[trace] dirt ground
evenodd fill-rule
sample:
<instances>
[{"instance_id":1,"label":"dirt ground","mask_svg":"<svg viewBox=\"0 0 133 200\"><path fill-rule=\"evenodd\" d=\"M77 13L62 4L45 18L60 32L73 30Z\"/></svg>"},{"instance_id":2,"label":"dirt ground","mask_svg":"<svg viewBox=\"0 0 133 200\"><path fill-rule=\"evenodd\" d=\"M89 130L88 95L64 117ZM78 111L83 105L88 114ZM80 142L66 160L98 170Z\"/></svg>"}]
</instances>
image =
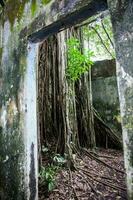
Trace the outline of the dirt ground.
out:
<instances>
[{"instance_id":1,"label":"dirt ground","mask_svg":"<svg viewBox=\"0 0 133 200\"><path fill-rule=\"evenodd\" d=\"M39 185L39 200L127 200L127 195L125 179L125 174L123 156L122 152L115 150L111 150L99 149L94 153L88 154L90 153L85 152L81 155L75 155L74 158L76 165L76 170L71 171L66 168L61 169L58 173L56 177L56 186L54 190L46 195L44 193L44 189L42 185Z\"/></svg>"}]
</instances>

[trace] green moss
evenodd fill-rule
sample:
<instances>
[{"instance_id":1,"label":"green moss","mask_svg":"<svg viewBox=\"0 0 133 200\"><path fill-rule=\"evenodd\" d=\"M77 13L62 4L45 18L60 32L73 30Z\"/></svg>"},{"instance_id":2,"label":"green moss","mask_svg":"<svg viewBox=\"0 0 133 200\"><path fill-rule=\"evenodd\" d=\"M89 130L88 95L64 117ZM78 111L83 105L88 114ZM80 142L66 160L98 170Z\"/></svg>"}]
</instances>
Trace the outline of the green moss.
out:
<instances>
[{"instance_id":1,"label":"green moss","mask_svg":"<svg viewBox=\"0 0 133 200\"><path fill-rule=\"evenodd\" d=\"M8 0L8 1L5 8L5 12L9 21L12 27L16 19L18 22L20 21L23 14L23 13L25 6L25 4L29 1L27 0L21 0L23 1L19 0L15 0L11 1L13 0Z\"/></svg>"},{"instance_id":2,"label":"green moss","mask_svg":"<svg viewBox=\"0 0 133 200\"><path fill-rule=\"evenodd\" d=\"M8 0L6 4L5 10L4 10L6 17L5 15L5 19L8 19L11 25L12 28L16 19L19 22L21 19L23 15L24 10L26 3L29 3L29 0ZM32 16L34 16L37 8L37 2L36 0L32 0L31 5L31 10ZM41 0L42 4L46 5L46 4L50 3L51 0L42 0L42 2Z\"/></svg>"},{"instance_id":3,"label":"green moss","mask_svg":"<svg viewBox=\"0 0 133 200\"><path fill-rule=\"evenodd\" d=\"M5 104L8 99L13 97L14 98L15 98L17 102L18 96L18 95L20 88L20 82L23 78L26 70L26 64L27 48L27 43L23 41L23 42L20 41L18 45L10 52L9 52L8 56L5 61L7 64L6 72L3 71L2 76L2 77L4 88L1 88L0 95L0 105ZM11 67L12 66L14 67Z\"/></svg>"},{"instance_id":4,"label":"green moss","mask_svg":"<svg viewBox=\"0 0 133 200\"><path fill-rule=\"evenodd\" d=\"M36 1L37 0L32 0L31 10L32 14L32 16L34 16L37 8Z\"/></svg>"},{"instance_id":5,"label":"green moss","mask_svg":"<svg viewBox=\"0 0 133 200\"><path fill-rule=\"evenodd\" d=\"M0 50L0 65L1 63L2 55L3 51L3 47L1 47Z\"/></svg>"},{"instance_id":6,"label":"green moss","mask_svg":"<svg viewBox=\"0 0 133 200\"><path fill-rule=\"evenodd\" d=\"M23 15L24 10L26 3L29 3L29 0L8 0L8 3L7 1L6 6L4 12L6 16L5 15L5 19L8 19L11 25L12 28L16 19L19 22L21 19ZM32 16L34 16L37 8L36 0L32 0L31 5L31 10ZM50 2L51 1L47 0L42 3L46 4Z\"/></svg>"},{"instance_id":7,"label":"green moss","mask_svg":"<svg viewBox=\"0 0 133 200\"><path fill-rule=\"evenodd\" d=\"M23 200L23 189L21 185L23 176L23 171L22 167L23 161L23 139L20 127L21 120L19 112L18 94L20 89L20 81L23 76L25 71L26 61L26 48L27 44L23 41L18 44L14 41L15 45L14 49L12 40L13 41L15 36L8 41L12 42L8 45L13 47L7 51L8 55L5 59L6 65L6 71L3 65L2 70L2 78L3 86L0 91L0 109L4 104L6 107L6 114L7 112L6 121L6 127L4 128L0 127L0 184L0 199L18 199ZM17 114L14 114L14 106L18 112ZM1 52L3 51L1 48ZM10 97L10 102L9 100ZM8 105L7 103L8 100Z\"/></svg>"},{"instance_id":8,"label":"green moss","mask_svg":"<svg viewBox=\"0 0 133 200\"><path fill-rule=\"evenodd\" d=\"M8 132L6 132L0 126L0 199L11 199L11 200L15 199L24 200L22 183L23 177L23 156L24 149L22 140L22 136L21 132L18 127L19 127L19 116L16 116L14 120L14 124L12 128L8 129Z\"/></svg>"},{"instance_id":9,"label":"green moss","mask_svg":"<svg viewBox=\"0 0 133 200\"><path fill-rule=\"evenodd\" d=\"M3 47L1 47L0 50L0 59L1 59L3 51Z\"/></svg>"},{"instance_id":10,"label":"green moss","mask_svg":"<svg viewBox=\"0 0 133 200\"><path fill-rule=\"evenodd\" d=\"M21 75L21 77L24 76L26 69L26 59L25 55L22 55L20 59L20 66L19 71Z\"/></svg>"},{"instance_id":11,"label":"green moss","mask_svg":"<svg viewBox=\"0 0 133 200\"><path fill-rule=\"evenodd\" d=\"M51 0L42 0L42 3L45 5L49 3L50 3Z\"/></svg>"}]
</instances>

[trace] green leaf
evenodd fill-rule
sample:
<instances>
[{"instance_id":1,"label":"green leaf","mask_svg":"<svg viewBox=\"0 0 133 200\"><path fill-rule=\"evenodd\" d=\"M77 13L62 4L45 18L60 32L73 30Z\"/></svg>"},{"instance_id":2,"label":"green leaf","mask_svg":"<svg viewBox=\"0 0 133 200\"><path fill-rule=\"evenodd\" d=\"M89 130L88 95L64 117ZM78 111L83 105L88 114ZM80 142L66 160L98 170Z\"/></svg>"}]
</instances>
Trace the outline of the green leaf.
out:
<instances>
[{"instance_id":1,"label":"green leaf","mask_svg":"<svg viewBox=\"0 0 133 200\"><path fill-rule=\"evenodd\" d=\"M73 37L67 41L67 49L68 65L66 71L66 76L69 80L74 81L75 81L80 78L81 75L85 73L85 72L89 70L89 69L93 63L91 59L93 53L94 52L83 49L81 53L81 49L79 40ZM82 53L83 51L84 53L84 54Z\"/></svg>"},{"instance_id":2,"label":"green leaf","mask_svg":"<svg viewBox=\"0 0 133 200\"><path fill-rule=\"evenodd\" d=\"M48 191L52 191L53 190L55 186L54 182L49 182L48 185Z\"/></svg>"}]
</instances>

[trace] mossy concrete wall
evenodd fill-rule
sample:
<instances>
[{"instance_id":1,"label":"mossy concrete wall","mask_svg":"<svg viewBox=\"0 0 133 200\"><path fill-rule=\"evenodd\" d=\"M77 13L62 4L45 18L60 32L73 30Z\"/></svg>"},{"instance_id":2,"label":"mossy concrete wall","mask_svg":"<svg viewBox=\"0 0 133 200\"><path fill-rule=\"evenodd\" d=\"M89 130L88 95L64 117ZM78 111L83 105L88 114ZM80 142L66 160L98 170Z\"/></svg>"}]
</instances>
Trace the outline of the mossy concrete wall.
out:
<instances>
[{"instance_id":1,"label":"mossy concrete wall","mask_svg":"<svg viewBox=\"0 0 133 200\"><path fill-rule=\"evenodd\" d=\"M108 0L109 9L111 14L113 28L115 43L117 66L117 74L118 88L120 100L120 107L122 119L123 141L124 147L124 151L125 165L127 174L128 194L128 199L132 200L133 198L133 1L131 0Z\"/></svg>"},{"instance_id":2,"label":"mossy concrete wall","mask_svg":"<svg viewBox=\"0 0 133 200\"><path fill-rule=\"evenodd\" d=\"M0 18L0 199L5 200L19 200L28 199L32 200L37 199L37 163L38 165L37 156L37 116L36 81L38 44L31 44L30 41L35 42L42 41L47 36L73 24L83 20L99 11L105 10L107 7L106 1L102 0L97 1L89 0L58 0L60 1L52 0L10 0L6 2L5 8L1 11Z\"/></svg>"},{"instance_id":3,"label":"mossy concrete wall","mask_svg":"<svg viewBox=\"0 0 133 200\"><path fill-rule=\"evenodd\" d=\"M104 60L102 61L97 61L92 68L92 88L93 104L95 108L99 113L102 118L109 126L111 128L121 137L122 132L121 130L121 126L120 107L118 91L117 83L116 70L116 65L115 60Z\"/></svg>"},{"instance_id":4,"label":"mossy concrete wall","mask_svg":"<svg viewBox=\"0 0 133 200\"><path fill-rule=\"evenodd\" d=\"M6 200L37 199L37 144L36 95L36 87L37 45L30 44L29 41L35 42L42 41L47 36L64 28L72 25L95 14L99 11L107 9L106 0L41 0L8 0L5 7L0 16L0 198ZM133 198L133 122L133 58L132 54L133 50L133 0L108 0L109 9L111 13L114 32L117 62L117 66L118 86L122 119L123 138L125 157L125 163L127 174L129 197L132 200Z\"/></svg>"}]
</instances>

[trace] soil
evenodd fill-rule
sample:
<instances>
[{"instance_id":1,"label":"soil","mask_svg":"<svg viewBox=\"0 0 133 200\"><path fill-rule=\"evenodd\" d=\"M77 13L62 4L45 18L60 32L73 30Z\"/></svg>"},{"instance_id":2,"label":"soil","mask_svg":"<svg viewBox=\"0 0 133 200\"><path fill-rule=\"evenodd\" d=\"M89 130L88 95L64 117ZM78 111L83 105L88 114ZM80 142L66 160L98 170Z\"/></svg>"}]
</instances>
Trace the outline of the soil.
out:
<instances>
[{"instance_id":1,"label":"soil","mask_svg":"<svg viewBox=\"0 0 133 200\"><path fill-rule=\"evenodd\" d=\"M46 192L43 185L39 184L39 200L127 200L127 192L125 178L125 173L123 155L121 151L108 149L109 150L103 149L97 149L95 153L91 153L92 157L84 152L82 155L76 154L73 156L76 168L75 170L71 171L66 167L62 168L57 174L56 179L56 185L53 191L46 194ZM44 161L44 165L46 164Z\"/></svg>"}]
</instances>

